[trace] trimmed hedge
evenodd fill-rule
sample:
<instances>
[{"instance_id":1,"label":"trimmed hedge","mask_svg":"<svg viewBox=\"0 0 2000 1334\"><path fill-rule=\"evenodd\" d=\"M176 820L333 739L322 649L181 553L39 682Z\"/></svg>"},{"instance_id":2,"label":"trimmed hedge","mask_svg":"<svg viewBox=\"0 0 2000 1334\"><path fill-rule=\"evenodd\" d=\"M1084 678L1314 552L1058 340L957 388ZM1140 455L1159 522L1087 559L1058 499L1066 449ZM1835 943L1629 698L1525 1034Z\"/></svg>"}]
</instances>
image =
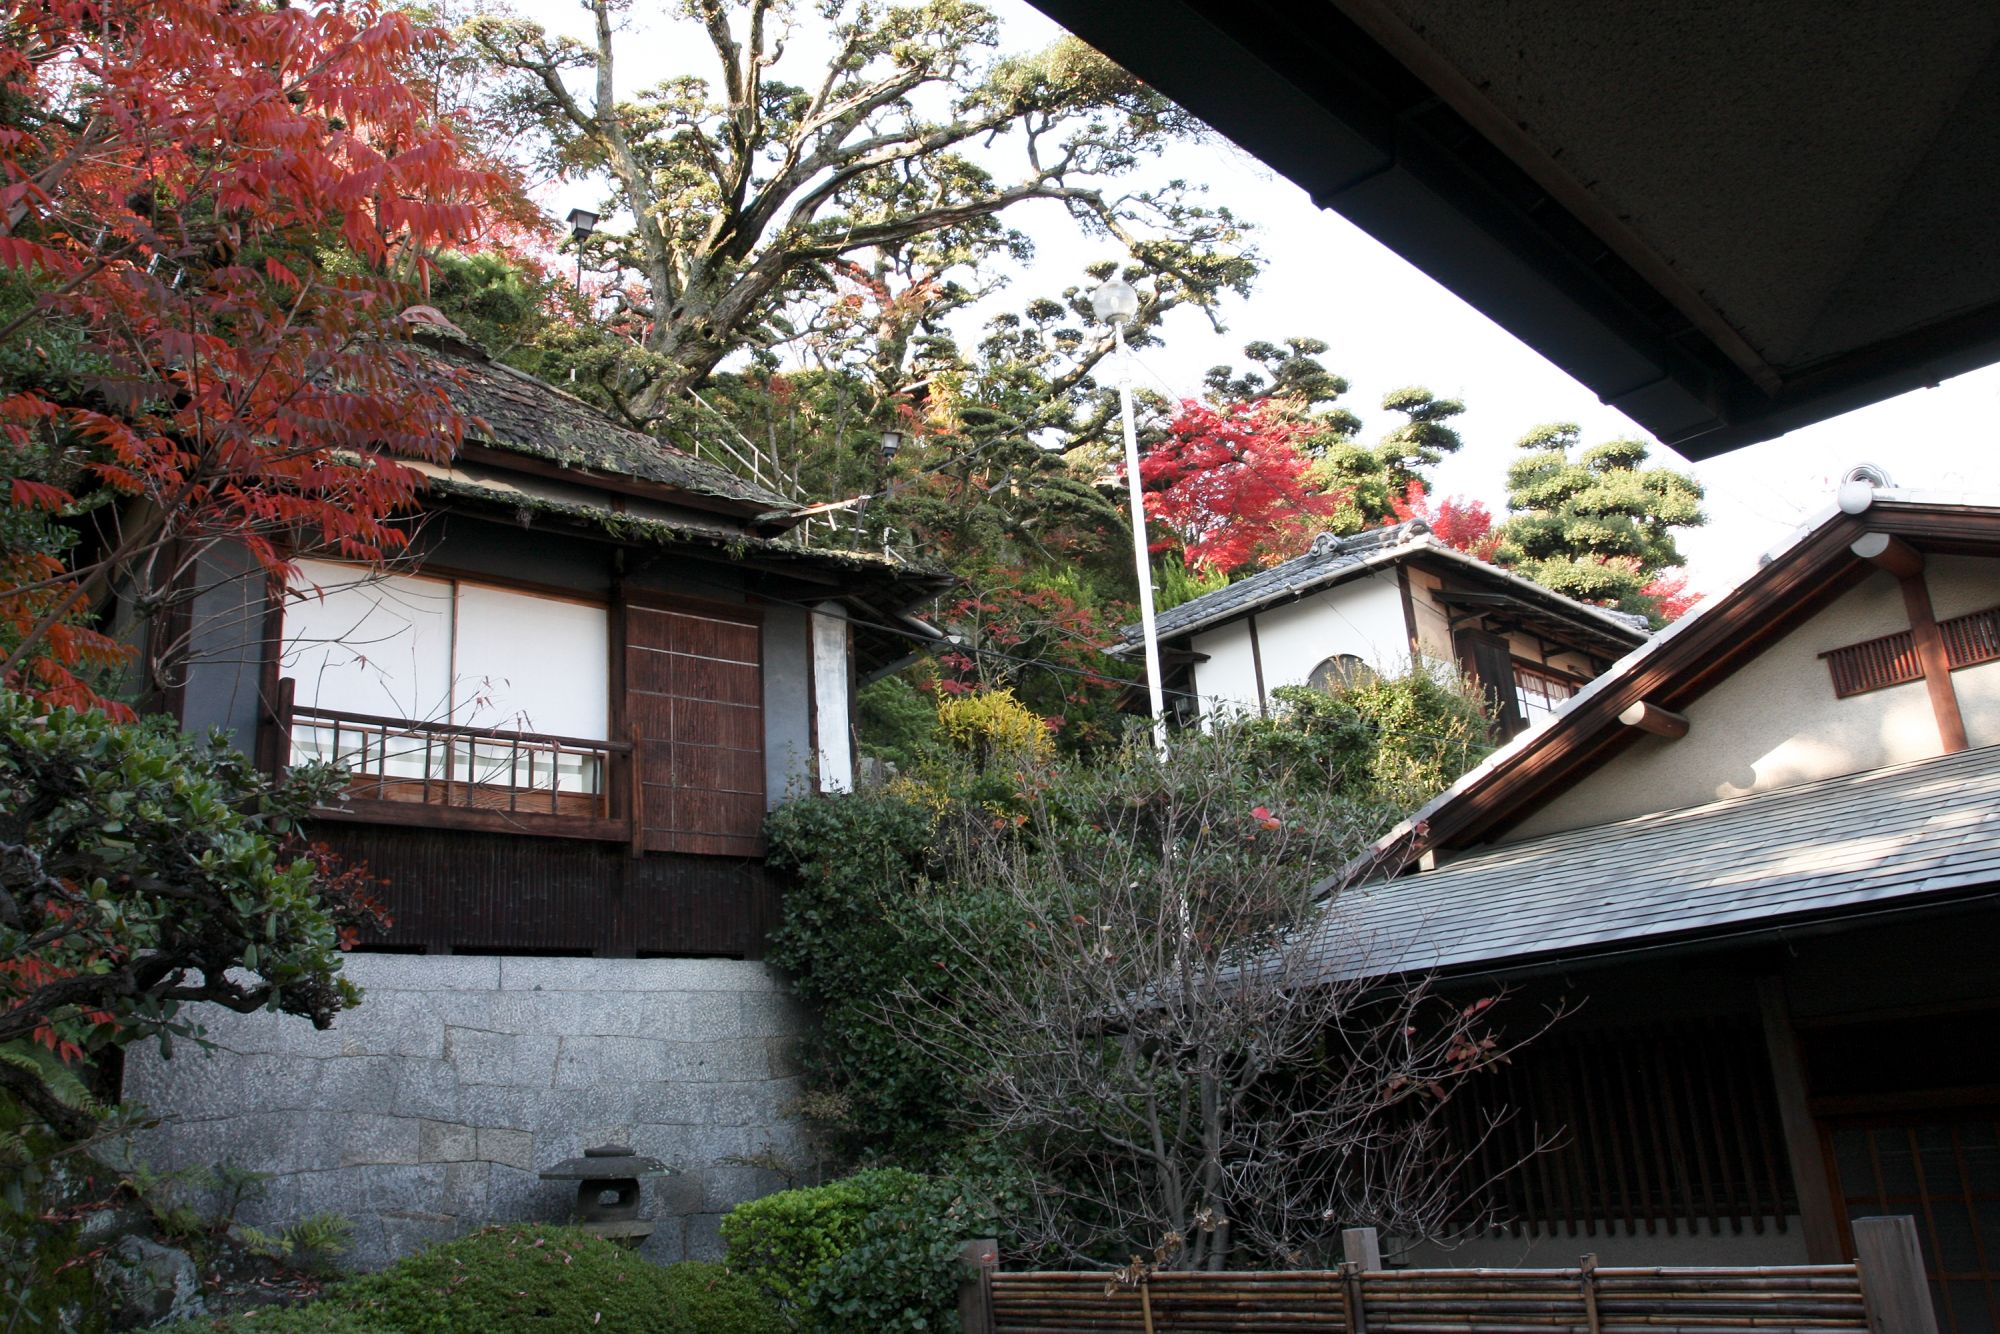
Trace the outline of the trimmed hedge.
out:
<instances>
[{"instance_id":1,"label":"trimmed hedge","mask_svg":"<svg viewBox=\"0 0 2000 1334\"><path fill-rule=\"evenodd\" d=\"M262 1311L217 1321L189 1321L173 1327L173 1334L542 1334L598 1330L635 1334L769 1334L785 1324L754 1283L717 1265L694 1262L659 1267L616 1245L573 1228L531 1225L489 1228L407 1258L384 1271L343 1282L318 1301L303 1306Z\"/></svg>"},{"instance_id":2,"label":"trimmed hedge","mask_svg":"<svg viewBox=\"0 0 2000 1334\"><path fill-rule=\"evenodd\" d=\"M815 1334L955 1334L958 1324L955 1303L962 1241L992 1232L992 1204L972 1199L960 1183L895 1169L867 1171L818 1187L781 1192L739 1205L721 1223L731 1265L761 1285L797 1329Z\"/></svg>"}]
</instances>

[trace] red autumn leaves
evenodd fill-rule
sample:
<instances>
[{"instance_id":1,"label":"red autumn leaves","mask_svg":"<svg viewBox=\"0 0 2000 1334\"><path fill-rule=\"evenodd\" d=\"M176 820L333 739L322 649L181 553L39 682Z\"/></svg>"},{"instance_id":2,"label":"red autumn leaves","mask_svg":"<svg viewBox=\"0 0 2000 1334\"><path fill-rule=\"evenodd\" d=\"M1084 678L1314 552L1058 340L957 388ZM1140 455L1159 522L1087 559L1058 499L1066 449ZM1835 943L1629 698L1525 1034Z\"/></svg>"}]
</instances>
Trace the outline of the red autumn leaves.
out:
<instances>
[{"instance_id":1,"label":"red autumn leaves","mask_svg":"<svg viewBox=\"0 0 2000 1334\"><path fill-rule=\"evenodd\" d=\"M10 42L0 49L0 82L27 112L0 130L0 265L32 302L0 335L47 347L64 335L87 353L81 376L0 399L0 425L15 460L11 507L49 511L110 489L120 518L93 567L62 570L30 554L17 557L0 594L1 673L57 703L96 703L79 673L119 650L82 623L110 571L155 565L152 553L230 539L275 572L295 541L366 559L397 550L404 537L390 520L414 497L420 478L397 459L449 457L464 426L436 385L419 375L395 320L420 289L429 252L477 239L488 207L509 197L508 179L432 119L416 56L443 36L372 5L246 6L227 0L0 0Z\"/></svg>"},{"instance_id":2,"label":"red autumn leaves","mask_svg":"<svg viewBox=\"0 0 2000 1334\"><path fill-rule=\"evenodd\" d=\"M1139 465L1149 518L1172 531L1190 569L1231 571L1253 565L1273 564L1304 552L1317 528L1340 507L1343 496L1320 489L1308 476L1312 461L1299 445L1304 429L1270 401L1219 408L1187 399L1169 427L1167 438L1148 452ZM1177 543L1158 540L1156 552Z\"/></svg>"}]
</instances>

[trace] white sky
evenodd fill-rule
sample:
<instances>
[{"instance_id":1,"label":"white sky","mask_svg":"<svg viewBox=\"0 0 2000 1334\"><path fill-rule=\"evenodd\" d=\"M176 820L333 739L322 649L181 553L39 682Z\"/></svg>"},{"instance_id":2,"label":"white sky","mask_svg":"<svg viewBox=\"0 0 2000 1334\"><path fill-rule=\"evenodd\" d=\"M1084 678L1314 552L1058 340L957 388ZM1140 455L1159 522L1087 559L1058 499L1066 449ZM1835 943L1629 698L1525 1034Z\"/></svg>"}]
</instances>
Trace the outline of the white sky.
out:
<instances>
[{"instance_id":1,"label":"white sky","mask_svg":"<svg viewBox=\"0 0 2000 1334\"><path fill-rule=\"evenodd\" d=\"M1343 404L1361 416L1368 441L1403 419L1378 408L1385 391L1415 383L1467 403L1457 423L1466 447L1438 470L1436 492L1481 498L1499 515L1512 442L1535 424L1578 421L1586 443L1645 433L1552 364L1339 216L1313 207L1302 191L1219 138L1176 147L1143 170L1144 180L1184 179L1206 183L1210 197L1254 225L1265 272L1249 299L1228 302L1220 335L1195 311L1174 312L1164 329L1165 345L1142 353L1142 380L1174 396L1195 394L1205 369L1222 362L1242 366L1241 347L1252 340L1312 335L1331 345L1321 360L1353 385ZM1733 584L1805 517L1827 504L1839 476L1858 461L1883 465L1900 487L2000 492L2000 367L1990 367L1707 462L1691 465L1658 445L1654 461L1692 468L1707 489L1710 524L1680 537L1696 586L1708 592ZM1116 258L1114 246L1080 236L1057 205L1034 204L1010 218L1037 241L1037 256L996 304L1001 309L1068 287L1091 260ZM661 0L639 0L619 48L621 96L679 70L709 73L702 36L651 16L667 8ZM1061 29L1022 0L987 0L1003 20L1005 51L1033 50L1056 37ZM573 0L522 0L522 11L555 30L583 35L586 14ZM794 41L776 76L806 83L826 58L808 41ZM599 193L580 183L551 189L544 200L558 217L577 204L596 207ZM1004 157L992 165L1007 180Z\"/></svg>"}]
</instances>

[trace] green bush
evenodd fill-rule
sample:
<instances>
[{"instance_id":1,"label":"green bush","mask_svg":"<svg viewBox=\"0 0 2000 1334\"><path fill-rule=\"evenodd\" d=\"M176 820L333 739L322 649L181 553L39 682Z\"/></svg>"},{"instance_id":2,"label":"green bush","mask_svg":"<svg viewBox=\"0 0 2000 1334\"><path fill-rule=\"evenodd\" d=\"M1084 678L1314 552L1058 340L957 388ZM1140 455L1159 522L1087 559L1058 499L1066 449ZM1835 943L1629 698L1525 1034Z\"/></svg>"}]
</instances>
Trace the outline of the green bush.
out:
<instances>
[{"instance_id":1,"label":"green bush","mask_svg":"<svg viewBox=\"0 0 2000 1334\"><path fill-rule=\"evenodd\" d=\"M484 1334L535 1334L599 1329L651 1334L756 1334L778 1327L778 1319L752 1284L709 1265L658 1267L621 1247L573 1228L534 1225L487 1229L412 1256L385 1271L344 1284L329 1300L364 1318L363 1328L406 1334L449 1334L477 1330Z\"/></svg>"},{"instance_id":2,"label":"green bush","mask_svg":"<svg viewBox=\"0 0 2000 1334\"><path fill-rule=\"evenodd\" d=\"M857 1244L869 1215L910 1194L923 1180L914 1174L894 1168L862 1172L825 1185L779 1192L736 1206L724 1219L720 1228L731 1265L751 1276L782 1308L803 1309L816 1279Z\"/></svg>"},{"instance_id":3,"label":"green bush","mask_svg":"<svg viewBox=\"0 0 2000 1334\"><path fill-rule=\"evenodd\" d=\"M899 770L908 771L918 767L935 750L934 734L937 723L936 703L900 676L890 676L865 686L857 694L856 734L861 755L894 763Z\"/></svg>"},{"instance_id":4,"label":"green bush","mask_svg":"<svg viewBox=\"0 0 2000 1334\"><path fill-rule=\"evenodd\" d=\"M782 1192L737 1206L722 1222L730 1263L760 1284L799 1329L821 1334L946 1334L957 1329L955 1298L962 1241L992 1232L994 1207L955 1182L894 1169L866 1171L823 1186Z\"/></svg>"},{"instance_id":5,"label":"green bush","mask_svg":"<svg viewBox=\"0 0 2000 1334\"><path fill-rule=\"evenodd\" d=\"M947 1117L954 1103L948 1078L929 1055L902 1040L884 1023L879 1002L908 985L942 985L928 934L907 927L912 897L926 892L923 877L939 816L893 793L872 792L797 800L777 809L766 825L768 864L785 882L785 920L772 935L769 960L789 973L797 995L818 1015L819 1031L807 1054L807 1071L837 1149L852 1156L875 1152L922 1163L956 1139Z\"/></svg>"},{"instance_id":6,"label":"green bush","mask_svg":"<svg viewBox=\"0 0 2000 1334\"><path fill-rule=\"evenodd\" d=\"M300 1306L274 1307L229 1318L188 1320L166 1327L160 1334L402 1334L399 1328L345 1307L331 1298Z\"/></svg>"},{"instance_id":7,"label":"green bush","mask_svg":"<svg viewBox=\"0 0 2000 1334\"><path fill-rule=\"evenodd\" d=\"M667 1309L673 1313L676 1322L673 1328L692 1334L767 1334L780 1326L772 1306L753 1281L720 1265L689 1261L663 1268Z\"/></svg>"}]
</instances>

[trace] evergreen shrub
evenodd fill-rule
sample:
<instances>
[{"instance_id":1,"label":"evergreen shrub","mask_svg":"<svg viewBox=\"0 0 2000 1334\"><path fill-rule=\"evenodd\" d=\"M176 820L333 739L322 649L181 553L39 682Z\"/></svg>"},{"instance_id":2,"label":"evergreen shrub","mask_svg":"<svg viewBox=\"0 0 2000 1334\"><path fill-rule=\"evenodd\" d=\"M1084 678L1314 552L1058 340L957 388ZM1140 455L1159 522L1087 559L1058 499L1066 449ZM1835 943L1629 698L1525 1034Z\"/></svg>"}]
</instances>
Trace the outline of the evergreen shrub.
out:
<instances>
[{"instance_id":1,"label":"evergreen shrub","mask_svg":"<svg viewBox=\"0 0 2000 1334\"><path fill-rule=\"evenodd\" d=\"M820 1334L949 1334L957 1329L956 1298L961 1244L968 1238L994 1231L994 1206L951 1179L926 1177L896 1169L866 1171L822 1186L782 1192L740 1205L725 1218L721 1228L731 1264L757 1281L798 1329Z\"/></svg>"},{"instance_id":2,"label":"evergreen shrub","mask_svg":"<svg viewBox=\"0 0 2000 1334\"><path fill-rule=\"evenodd\" d=\"M552 1334L592 1329L631 1331L635 1334L760 1334L780 1326L775 1314L750 1282L710 1265L656 1266L626 1249L573 1228L529 1225L489 1228L411 1256L385 1271L344 1284L331 1299L364 1319L363 1327L403 1334L451 1334L475 1330L485 1334Z\"/></svg>"}]
</instances>

